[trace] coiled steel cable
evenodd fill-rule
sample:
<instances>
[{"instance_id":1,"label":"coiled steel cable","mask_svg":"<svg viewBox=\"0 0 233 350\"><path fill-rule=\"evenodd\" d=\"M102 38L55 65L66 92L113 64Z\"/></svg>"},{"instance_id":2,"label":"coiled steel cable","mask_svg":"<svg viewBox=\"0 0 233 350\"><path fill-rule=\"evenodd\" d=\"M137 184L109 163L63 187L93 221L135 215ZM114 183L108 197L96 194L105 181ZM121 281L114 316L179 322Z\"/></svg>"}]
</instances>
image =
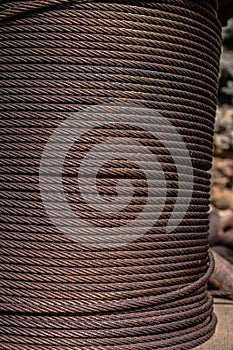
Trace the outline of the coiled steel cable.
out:
<instances>
[{"instance_id":1,"label":"coiled steel cable","mask_svg":"<svg viewBox=\"0 0 233 350\"><path fill-rule=\"evenodd\" d=\"M218 78L218 66L221 43L221 29L217 18L215 1L164 0L157 2L86 2L54 0L39 1L1 1L0 28L1 50L0 54L1 80L1 165L0 169L1 191L1 291L0 337L2 349L12 350L65 349L105 350L110 349L190 349L207 340L214 332L217 318L212 313L212 298L207 291L207 282L213 268L213 258L208 256L208 232L209 174L212 158L212 142ZM89 130L72 146L64 162L63 182L67 200L74 213L93 225L93 235L100 235L103 228L121 227L135 219L146 203L148 191L147 180L143 171L123 157L112 153L108 163L100 169L95 183L101 195L107 199L106 203L116 195L118 180L129 178L134 187L134 196L125 210L109 214L93 210L83 200L77 179L80 162L93 146L107 139L118 137L137 140L156 155L165 175L167 188L165 207L161 210L161 202L164 192L159 180L154 180L153 185L157 190L157 205L148 206L140 226L147 227L151 213L159 213L159 218L146 234L132 242L115 247L102 248L94 245L79 244L60 232L52 222L42 201L39 183L39 171L42 153L49 138L56 128L73 113L80 113L88 106L95 110L101 104L108 112L107 125ZM145 130L130 125L116 126L115 102L140 110L153 110L173 125L181 136L189 152L193 168L193 191L189 207L183 219L171 234L165 230L176 202L179 186L183 188L183 197L177 206L178 213L185 210L185 198L189 195L190 181L181 143L175 143L176 151L184 160L182 184L177 175L177 168L169 150L163 144L164 139L174 147L171 128L161 124L157 140ZM49 197L52 202L54 188L51 180ZM146 169L153 172L153 163L146 162ZM59 153L63 146L62 142L55 149ZM53 173L53 158L49 167ZM127 231L129 236L134 233L132 229ZM128 154L131 146L126 144ZM103 145L102 152L107 152Z\"/></svg>"}]
</instances>

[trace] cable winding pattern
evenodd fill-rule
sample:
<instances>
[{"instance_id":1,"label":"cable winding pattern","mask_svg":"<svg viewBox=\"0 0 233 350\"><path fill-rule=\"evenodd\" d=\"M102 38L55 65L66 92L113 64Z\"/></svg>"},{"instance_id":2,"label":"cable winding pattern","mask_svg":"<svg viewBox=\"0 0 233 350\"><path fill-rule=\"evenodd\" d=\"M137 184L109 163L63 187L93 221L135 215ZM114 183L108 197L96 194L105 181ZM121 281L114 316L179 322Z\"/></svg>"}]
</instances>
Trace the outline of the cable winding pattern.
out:
<instances>
[{"instance_id":1,"label":"cable winding pattern","mask_svg":"<svg viewBox=\"0 0 233 350\"><path fill-rule=\"evenodd\" d=\"M208 234L209 174L212 158L212 142L218 78L218 65L221 43L221 28L216 16L216 1L171 0L155 2L112 2L42 1L1 1L0 28L0 63L2 79L0 97L1 129L0 140L2 156L0 169L1 205L0 309L3 314L0 320L0 337L3 350L79 350L191 349L207 340L214 333L216 318L212 311L212 298L207 291L207 282L213 268L213 257L208 255ZM160 214L164 191L159 180L152 181L158 197L156 205L148 207L140 226L147 227L151 213L160 213L158 219L145 235L122 246L106 248L77 244L58 230L47 213L41 198L39 183L39 169L42 152L51 134L72 113L78 113L88 106L92 108L115 101L147 108L157 112L171 123L182 137L189 152L193 167L193 193L187 213L171 234L165 230L176 201L179 185L183 188L184 197L177 206L177 212L183 212L189 192L189 178L184 159L182 183L178 181L176 164L161 140L172 140L171 131L162 124L158 139L153 138L147 131L128 125L118 127L110 123L115 114L110 112L107 127L95 128L85 133L72 147L64 162L63 182L68 202L74 213L93 224L93 234L100 234L104 227L120 227L135 219L145 205L148 191L144 172L126 159L113 159L100 169L96 181L99 192L110 203L117 191L116 184L119 179L129 178L134 188L133 198L125 210L109 214L91 209L81 196L77 176L81 160L90 149L107 138L129 138L139 141L156 155L165 175L167 189L165 206ZM176 153L184 158L181 144L176 143ZM147 161L146 170L153 172L153 164ZM55 189L51 183L51 201ZM129 154L132 146L126 144ZM57 153L62 146L57 144Z\"/></svg>"}]
</instances>

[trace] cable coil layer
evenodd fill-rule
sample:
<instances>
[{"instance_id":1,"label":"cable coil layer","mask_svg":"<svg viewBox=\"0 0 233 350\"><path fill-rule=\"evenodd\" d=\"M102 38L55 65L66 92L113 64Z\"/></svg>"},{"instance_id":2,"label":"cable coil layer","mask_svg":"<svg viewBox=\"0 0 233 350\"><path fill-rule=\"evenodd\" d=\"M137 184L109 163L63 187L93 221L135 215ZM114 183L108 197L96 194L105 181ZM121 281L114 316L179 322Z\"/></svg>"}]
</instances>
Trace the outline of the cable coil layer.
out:
<instances>
[{"instance_id":1,"label":"cable coil layer","mask_svg":"<svg viewBox=\"0 0 233 350\"><path fill-rule=\"evenodd\" d=\"M221 46L221 28L216 14L217 6L215 1L167 0L141 2L131 1L6 1L0 1L0 67L1 71L0 110L0 134L1 156L0 177L1 199L0 312L0 330L1 350L98 350L191 349L209 339L215 331L216 320L212 306L212 298L207 289L207 283L214 265L208 246L208 227L209 193L215 111L217 101L218 69ZM95 209L95 193L89 183L94 165L99 169L94 182L102 210ZM59 199L58 184L62 183L67 206ZM58 183L56 170L62 158L62 180ZM73 115L78 121L77 129L69 123ZM96 150L102 163L90 155L92 149ZM47 186L48 191L42 191L41 182ZM80 133L72 144L70 137ZM118 233L121 244L114 244ZM118 193L126 205L122 208ZM59 133L62 127L66 130L65 134ZM137 227L130 224L137 219ZM119 210L112 210L114 203ZM132 198L127 194L131 188ZM85 158L85 168L81 167Z\"/></svg>"}]
</instances>

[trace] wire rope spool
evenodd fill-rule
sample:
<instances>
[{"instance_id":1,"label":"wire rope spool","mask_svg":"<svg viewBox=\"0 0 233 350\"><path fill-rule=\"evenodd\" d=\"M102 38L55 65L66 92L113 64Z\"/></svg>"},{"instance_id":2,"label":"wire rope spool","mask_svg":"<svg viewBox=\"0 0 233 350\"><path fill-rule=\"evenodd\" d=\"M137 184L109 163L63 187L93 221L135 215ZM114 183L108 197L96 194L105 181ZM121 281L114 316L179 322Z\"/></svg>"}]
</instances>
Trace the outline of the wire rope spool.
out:
<instances>
[{"instance_id":1,"label":"wire rope spool","mask_svg":"<svg viewBox=\"0 0 233 350\"><path fill-rule=\"evenodd\" d=\"M67 1L51 0L25 1L0 1L0 66L2 78L0 95L1 157L0 175L1 191L1 291L0 337L3 350L99 350L190 349L209 339L215 330L216 319L212 309L212 298L207 289L207 283L214 266L208 243L208 220L210 176L208 172L211 166L213 133L217 95L219 58L221 49L221 27L217 17L217 5L215 1L168 0L148 2L132 1Z\"/></svg>"}]
</instances>

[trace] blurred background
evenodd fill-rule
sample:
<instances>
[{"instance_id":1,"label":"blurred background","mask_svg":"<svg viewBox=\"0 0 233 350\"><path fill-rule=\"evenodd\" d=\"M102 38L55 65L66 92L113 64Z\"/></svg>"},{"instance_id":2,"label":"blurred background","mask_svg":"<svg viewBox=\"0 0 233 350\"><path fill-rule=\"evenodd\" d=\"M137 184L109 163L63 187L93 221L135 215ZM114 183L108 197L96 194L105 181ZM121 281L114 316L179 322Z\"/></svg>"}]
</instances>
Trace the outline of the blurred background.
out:
<instances>
[{"instance_id":1,"label":"blurred background","mask_svg":"<svg viewBox=\"0 0 233 350\"><path fill-rule=\"evenodd\" d=\"M210 286L215 289L221 292L229 292L229 296L233 301L233 18L228 21L227 26L223 27L223 48L220 66L220 80L216 121L214 139L214 153L213 166L211 172L212 177L211 194L210 231L210 245L212 246L215 256L215 271L210 281Z\"/></svg>"},{"instance_id":2,"label":"blurred background","mask_svg":"<svg viewBox=\"0 0 233 350\"><path fill-rule=\"evenodd\" d=\"M225 28L223 26L223 50L221 59L220 74L219 103L217 113L214 142L214 159L212 171L211 203L212 210L215 209L222 211L233 210L233 17Z\"/></svg>"}]
</instances>

